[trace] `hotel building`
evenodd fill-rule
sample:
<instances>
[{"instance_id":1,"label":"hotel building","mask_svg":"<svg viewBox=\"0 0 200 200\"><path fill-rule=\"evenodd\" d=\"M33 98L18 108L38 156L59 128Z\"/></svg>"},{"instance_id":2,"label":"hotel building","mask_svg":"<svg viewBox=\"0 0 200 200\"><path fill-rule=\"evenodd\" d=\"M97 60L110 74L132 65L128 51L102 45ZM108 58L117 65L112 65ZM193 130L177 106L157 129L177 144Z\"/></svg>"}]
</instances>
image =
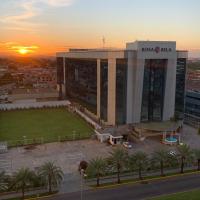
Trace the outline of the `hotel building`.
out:
<instances>
[{"instance_id":1,"label":"hotel building","mask_svg":"<svg viewBox=\"0 0 200 200\"><path fill-rule=\"evenodd\" d=\"M166 41L137 41L132 43L127 43L126 49L122 50L104 49L70 49L69 52L63 52L57 53L57 82L59 90L60 99L67 99L78 102L96 115L99 119L103 120L106 124L112 125L121 124L128 124L153 121L166 121L175 116L182 119L184 115L185 79L187 67L187 59L188 55L187 51L176 51L176 42Z\"/></svg>"}]
</instances>

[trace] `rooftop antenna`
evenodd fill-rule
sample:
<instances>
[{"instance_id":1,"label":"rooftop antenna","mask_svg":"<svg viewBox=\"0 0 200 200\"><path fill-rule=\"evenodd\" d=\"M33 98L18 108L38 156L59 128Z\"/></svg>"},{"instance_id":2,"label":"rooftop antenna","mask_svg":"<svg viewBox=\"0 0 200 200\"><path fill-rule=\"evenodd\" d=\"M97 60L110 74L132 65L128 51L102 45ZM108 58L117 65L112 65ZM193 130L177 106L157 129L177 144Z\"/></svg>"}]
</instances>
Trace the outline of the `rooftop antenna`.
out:
<instances>
[{"instance_id":1,"label":"rooftop antenna","mask_svg":"<svg viewBox=\"0 0 200 200\"><path fill-rule=\"evenodd\" d=\"M105 47L105 41L106 43L104 35L102 39L103 47L104 49Z\"/></svg>"}]
</instances>

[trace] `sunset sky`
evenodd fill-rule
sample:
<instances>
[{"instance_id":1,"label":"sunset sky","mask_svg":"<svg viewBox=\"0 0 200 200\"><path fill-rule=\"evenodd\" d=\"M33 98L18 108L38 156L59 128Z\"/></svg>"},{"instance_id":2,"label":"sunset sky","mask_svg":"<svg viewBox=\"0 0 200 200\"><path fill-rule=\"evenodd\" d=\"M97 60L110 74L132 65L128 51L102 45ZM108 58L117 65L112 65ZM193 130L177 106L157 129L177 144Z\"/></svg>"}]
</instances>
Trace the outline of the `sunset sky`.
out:
<instances>
[{"instance_id":1,"label":"sunset sky","mask_svg":"<svg viewBox=\"0 0 200 200\"><path fill-rule=\"evenodd\" d=\"M123 48L128 41L141 40L170 40L177 41L177 49L189 49L191 57L200 57L200 0L0 0L0 54L3 55L21 51L21 54L31 53L34 55L55 55L55 51L64 51L69 48L102 47L102 38L104 35L106 41L105 46Z\"/></svg>"}]
</instances>

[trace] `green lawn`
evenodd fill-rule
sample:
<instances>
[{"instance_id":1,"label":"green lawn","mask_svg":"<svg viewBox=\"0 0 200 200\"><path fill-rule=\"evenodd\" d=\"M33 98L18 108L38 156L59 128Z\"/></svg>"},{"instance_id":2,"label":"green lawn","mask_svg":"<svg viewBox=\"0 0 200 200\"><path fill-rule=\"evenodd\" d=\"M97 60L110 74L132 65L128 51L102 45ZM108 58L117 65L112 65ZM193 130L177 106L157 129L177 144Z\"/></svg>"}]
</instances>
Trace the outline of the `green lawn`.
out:
<instances>
[{"instance_id":1,"label":"green lawn","mask_svg":"<svg viewBox=\"0 0 200 200\"><path fill-rule=\"evenodd\" d=\"M8 141L12 140L16 141L19 140L23 140L24 136L26 136L26 143L30 139L38 139L43 138L44 142L58 141L58 137L61 136L61 138L67 137L68 139L72 139L74 132L76 137L79 136L82 138L92 135L92 128L82 119L76 115L69 112L63 108L54 108L52 109L37 109L14 111L10 111L0 112L0 141Z\"/></svg>"},{"instance_id":2,"label":"green lawn","mask_svg":"<svg viewBox=\"0 0 200 200\"><path fill-rule=\"evenodd\" d=\"M164 196L151 199L152 200L199 200L200 198L200 189L196 190L194 190L187 192L179 193L171 195Z\"/></svg>"}]
</instances>

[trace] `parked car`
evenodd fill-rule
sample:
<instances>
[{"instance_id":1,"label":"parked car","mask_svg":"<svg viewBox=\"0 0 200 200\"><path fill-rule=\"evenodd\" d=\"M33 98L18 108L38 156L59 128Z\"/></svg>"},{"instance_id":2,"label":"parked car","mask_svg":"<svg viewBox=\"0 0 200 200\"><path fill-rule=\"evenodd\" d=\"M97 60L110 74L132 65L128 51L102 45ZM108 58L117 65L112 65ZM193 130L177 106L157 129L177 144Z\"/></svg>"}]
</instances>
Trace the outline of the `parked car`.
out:
<instances>
[{"instance_id":1,"label":"parked car","mask_svg":"<svg viewBox=\"0 0 200 200\"><path fill-rule=\"evenodd\" d=\"M126 148L131 149L132 148L132 144L129 142L123 142L123 146Z\"/></svg>"}]
</instances>

